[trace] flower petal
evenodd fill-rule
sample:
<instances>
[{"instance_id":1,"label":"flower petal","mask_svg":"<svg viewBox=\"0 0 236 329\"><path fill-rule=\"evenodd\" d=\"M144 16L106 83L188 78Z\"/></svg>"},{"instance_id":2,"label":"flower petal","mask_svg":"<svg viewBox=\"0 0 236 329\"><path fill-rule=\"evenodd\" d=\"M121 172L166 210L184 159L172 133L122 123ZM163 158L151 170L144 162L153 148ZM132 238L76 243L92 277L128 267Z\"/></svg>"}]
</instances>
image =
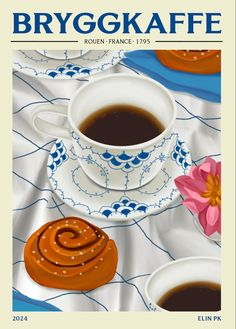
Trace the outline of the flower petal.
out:
<instances>
[{"instance_id":1,"label":"flower petal","mask_svg":"<svg viewBox=\"0 0 236 329\"><path fill-rule=\"evenodd\" d=\"M212 174L210 175L215 176L216 172L216 161L213 159L209 157L206 157L205 161L199 166L199 169L204 180L207 178L208 174Z\"/></svg>"},{"instance_id":2,"label":"flower petal","mask_svg":"<svg viewBox=\"0 0 236 329\"><path fill-rule=\"evenodd\" d=\"M206 190L206 186L204 181L196 180L186 175L182 175L184 176L180 176L175 179L175 183L180 192L185 195L189 197L195 197L196 194L200 194Z\"/></svg>"},{"instance_id":3,"label":"flower petal","mask_svg":"<svg viewBox=\"0 0 236 329\"><path fill-rule=\"evenodd\" d=\"M207 209L206 207L203 211L198 214L198 218L200 223L203 228L203 229L206 234L205 230L207 226L206 215Z\"/></svg>"},{"instance_id":4,"label":"flower petal","mask_svg":"<svg viewBox=\"0 0 236 329\"><path fill-rule=\"evenodd\" d=\"M205 201L204 203L192 198L187 198L181 203L184 205L190 210L195 213L199 213L203 211L207 206L208 208L208 199L204 198L201 198Z\"/></svg>"},{"instance_id":5,"label":"flower petal","mask_svg":"<svg viewBox=\"0 0 236 329\"><path fill-rule=\"evenodd\" d=\"M197 180L203 180L202 175L201 177L201 173L198 166L192 166L190 169L189 176L194 179Z\"/></svg>"},{"instance_id":6,"label":"flower petal","mask_svg":"<svg viewBox=\"0 0 236 329\"><path fill-rule=\"evenodd\" d=\"M212 206L210 204L207 210L206 218L207 222L210 226L213 226L217 224L218 226L218 222L220 218L220 208L217 206Z\"/></svg>"},{"instance_id":7,"label":"flower petal","mask_svg":"<svg viewBox=\"0 0 236 329\"><path fill-rule=\"evenodd\" d=\"M217 233L217 229L218 225L217 222L215 225L211 226L212 225L207 225L204 232L207 236L209 236L215 233L216 231Z\"/></svg>"},{"instance_id":8,"label":"flower petal","mask_svg":"<svg viewBox=\"0 0 236 329\"><path fill-rule=\"evenodd\" d=\"M216 174L218 175L220 182L221 180L221 162L217 162L216 167Z\"/></svg>"},{"instance_id":9,"label":"flower petal","mask_svg":"<svg viewBox=\"0 0 236 329\"><path fill-rule=\"evenodd\" d=\"M220 233L221 229L221 215L220 208L216 206L216 207L209 206L209 207L206 207L203 211L198 214L199 221L202 227L203 227L204 233L208 236L209 236L216 232L216 231ZM217 217L214 225L209 224L207 220L207 216L210 207L212 208L219 208L218 211L219 216ZM216 211L217 213L217 210Z\"/></svg>"},{"instance_id":10,"label":"flower petal","mask_svg":"<svg viewBox=\"0 0 236 329\"><path fill-rule=\"evenodd\" d=\"M204 232L207 236L210 236L213 232L214 234L214 229L213 227L208 225L207 222L206 216L208 208L205 208L203 212L199 213L199 221L203 228Z\"/></svg>"}]
</instances>

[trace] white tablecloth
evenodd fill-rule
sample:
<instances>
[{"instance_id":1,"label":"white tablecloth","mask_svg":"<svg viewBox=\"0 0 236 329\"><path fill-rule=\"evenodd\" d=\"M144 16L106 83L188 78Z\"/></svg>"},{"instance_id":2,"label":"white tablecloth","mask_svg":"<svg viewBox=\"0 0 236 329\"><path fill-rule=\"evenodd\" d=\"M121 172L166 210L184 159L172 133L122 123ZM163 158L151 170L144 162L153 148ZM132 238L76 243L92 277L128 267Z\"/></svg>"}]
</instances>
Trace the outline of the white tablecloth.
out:
<instances>
[{"instance_id":1,"label":"white tablecloth","mask_svg":"<svg viewBox=\"0 0 236 329\"><path fill-rule=\"evenodd\" d=\"M14 88L13 127L13 164L14 198L13 209L14 219L14 257L13 264L14 278L13 287L23 294L37 300L47 301L64 311L148 311L144 290L145 283L151 273L160 266L175 259L188 256L220 256L220 245L207 239L200 234L194 225L192 215L181 203L181 198L157 215L149 216L137 221L114 223L107 221L90 221L101 228L115 241L118 248L119 257L117 271L111 282L90 292L68 291L46 288L35 283L28 275L25 269L23 258L25 244L30 235L42 225L48 221L68 216L77 216L78 214L60 200L51 190L46 174L47 159L54 140L40 135L33 130L31 123L32 114L37 104L48 103L59 103L66 104L80 86L87 83L87 79L65 81L38 79L14 72L13 77ZM201 100L188 94L172 92L176 102L178 111L175 129L189 146L194 164L200 164L208 154L219 161L220 157L220 105ZM121 63L102 74L118 72L125 72L136 73Z\"/></svg>"}]
</instances>

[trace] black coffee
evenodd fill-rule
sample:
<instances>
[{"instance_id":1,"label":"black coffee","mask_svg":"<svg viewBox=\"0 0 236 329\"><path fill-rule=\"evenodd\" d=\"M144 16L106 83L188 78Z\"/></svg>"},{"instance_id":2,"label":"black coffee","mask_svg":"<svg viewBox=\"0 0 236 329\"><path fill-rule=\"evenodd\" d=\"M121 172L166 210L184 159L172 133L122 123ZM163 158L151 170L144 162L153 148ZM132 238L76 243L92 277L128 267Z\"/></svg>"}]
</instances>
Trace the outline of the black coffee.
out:
<instances>
[{"instance_id":1,"label":"black coffee","mask_svg":"<svg viewBox=\"0 0 236 329\"><path fill-rule=\"evenodd\" d=\"M219 311L221 308L221 285L211 282L191 282L189 283L183 284L176 287L167 292L156 304L169 311Z\"/></svg>"},{"instance_id":2,"label":"black coffee","mask_svg":"<svg viewBox=\"0 0 236 329\"><path fill-rule=\"evenodd\" d=\"M86 118L82 124L78 128L83 134L95 141L110 145L123 146L133 145L145 142L152 139L162 133L164 129L164 127L160 121L154 116L152 114L141 108L134 106L122 104L117 104L102 108Z\"/></svg>"}]
</instances>

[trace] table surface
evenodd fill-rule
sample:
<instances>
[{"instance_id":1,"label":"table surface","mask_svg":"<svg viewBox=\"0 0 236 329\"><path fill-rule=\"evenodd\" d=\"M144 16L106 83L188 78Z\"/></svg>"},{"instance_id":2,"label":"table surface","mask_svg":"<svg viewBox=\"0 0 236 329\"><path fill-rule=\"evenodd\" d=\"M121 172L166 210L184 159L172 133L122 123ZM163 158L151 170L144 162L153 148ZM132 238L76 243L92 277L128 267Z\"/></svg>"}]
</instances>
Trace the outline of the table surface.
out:
<instances>
[{"instance_id":1,"label":"table surface","mask_svg":"<svg viewBox=\"0 0 236 329\"><path fill-rule=\"evenodd\" d=\"M64 311L148 311L148 305L144 292L144 285L150 274L161 265L179 258L191 256L209 256L220 257L220 244L208 240L199 233L194 224L192 215L182 204L181 196L166 209L161 211L157 214L134 221L114 223L107 221L90 221L101 228L115 241L118 248L119 257L117 271L113 279L107 284L90 292L69 291L47 288L39 285L32 280L26 272L23 258L25 244L30 235L41 226L49 221L59 218L70 216L79 216L76 212L61 201L51 189L48 181L46 169L48 156L55 139L44 137L35 132L31 124L31 119L33 111L38 104L57 103L66 104L80 86L87 83L88 79L81 79L66 81L38 79L13 72L13 95L14 99L13 114L13 185L14 189L13 218L13 239L14 243L13 250L13 288L31 298L42 301L46 301ZM179 93L171 91L175 99L177 107L177 117L175 129L187 143L192 156L193 164L197 165L201 163L206 156L210 156L216 160L220 161L220 104L208 102L186 93ZM118 72L138 73L120 63L103 74Z\"/></svg>"}]
</instances>

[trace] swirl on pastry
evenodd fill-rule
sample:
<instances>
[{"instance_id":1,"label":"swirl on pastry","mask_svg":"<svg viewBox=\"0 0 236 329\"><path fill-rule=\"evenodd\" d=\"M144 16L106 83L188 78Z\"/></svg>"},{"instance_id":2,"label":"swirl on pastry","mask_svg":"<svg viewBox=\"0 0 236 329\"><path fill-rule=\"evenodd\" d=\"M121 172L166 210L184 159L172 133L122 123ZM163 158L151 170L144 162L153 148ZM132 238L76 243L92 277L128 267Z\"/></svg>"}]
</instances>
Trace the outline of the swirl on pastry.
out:
<instances>
[{"instance_id":1,"label":"swirl on pastry","mask_svg":"<svg viewBox=\"0 0 236 329\"><path fill-rule=\"evenodd\" d=\"M216 73L221 71L221 50L155 50L156 55L160 62L164 65L171 69L176 70L193 73L206 74L211 74Z\"/></svg>"},{"instance_id":2,"label":"swirl on pastry","mask_svg":"<svg viewBox=\"0 0 236 329\"><path fill-rule=\"evenodd\" d=\"M26 270L33 280L44 286L62 289L73 290L88 290L96 288L110 281L113 277L116 271L118 257L116 245L103 230L77 217L69 217L50 222L44 225L35 232L28 240L25 247L24 256Z\"/></svg>"}]
</instances>

